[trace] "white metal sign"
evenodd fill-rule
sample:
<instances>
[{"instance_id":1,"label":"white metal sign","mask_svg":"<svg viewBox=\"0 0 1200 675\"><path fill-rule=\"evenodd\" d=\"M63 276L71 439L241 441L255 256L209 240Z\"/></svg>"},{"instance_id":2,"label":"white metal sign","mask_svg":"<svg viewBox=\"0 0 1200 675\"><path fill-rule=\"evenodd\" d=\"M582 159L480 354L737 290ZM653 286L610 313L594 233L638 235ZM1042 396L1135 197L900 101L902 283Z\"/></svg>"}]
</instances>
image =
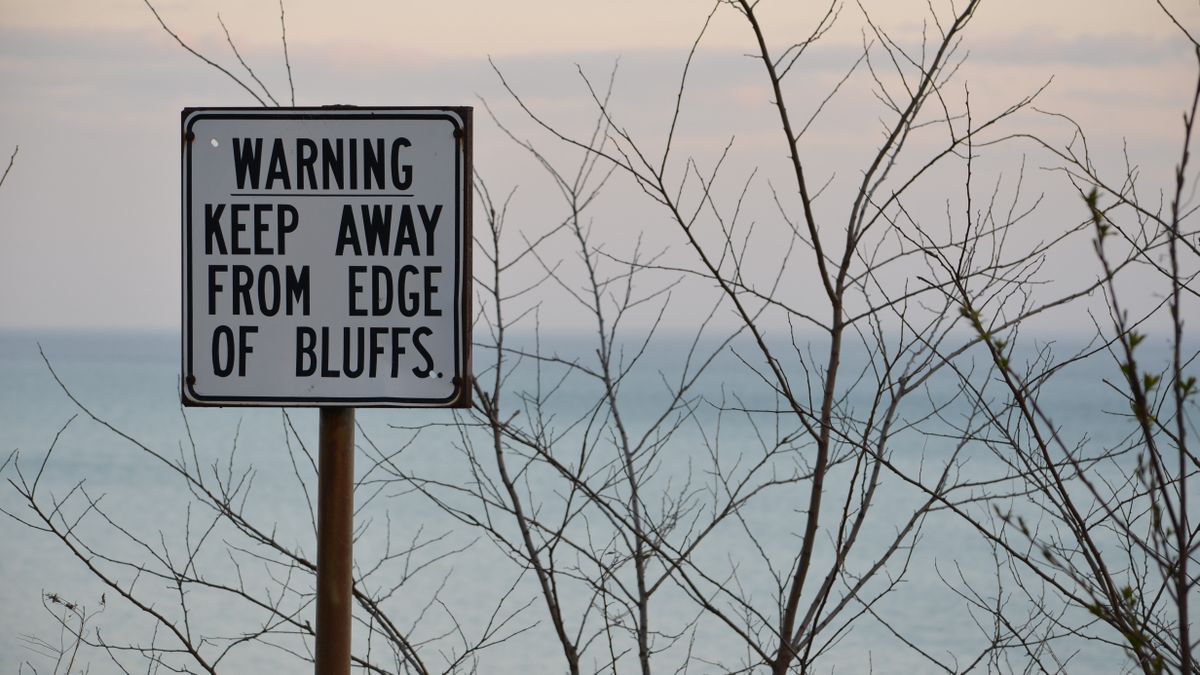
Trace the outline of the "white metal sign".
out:
<instances>
[{"instance_id":1,"label":"white metal sign","mask_svg":"<svg viewBox=\"0 0 1200 675\"><path fill-rule=\"evenodd\" d=\"M265 109L203 108L183 110L182 188L183 192L183 401L192 405L469 406L471 137L471 108L337 108Z\"/></svg>"}]
</instances>

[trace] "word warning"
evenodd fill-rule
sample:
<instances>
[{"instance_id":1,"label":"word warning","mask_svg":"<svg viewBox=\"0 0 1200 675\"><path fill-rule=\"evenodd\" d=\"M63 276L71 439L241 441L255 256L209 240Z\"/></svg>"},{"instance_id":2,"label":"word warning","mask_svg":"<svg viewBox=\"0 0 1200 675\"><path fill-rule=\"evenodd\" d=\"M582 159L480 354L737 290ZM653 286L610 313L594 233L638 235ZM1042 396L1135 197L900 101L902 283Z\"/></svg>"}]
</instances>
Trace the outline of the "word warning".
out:
<instances>
[{"instance_id":1,"label":"word warning","mask_svg":"<svg viewBox=\"0 0 1200 675\"><path fill-rule=\"evenodd\" d=\"M192 405L463 407L470 404L470 300L471 108L355 108L339 107L270 109L188 108L182 113L183 402Z\"/></svg>"}]
</instances>

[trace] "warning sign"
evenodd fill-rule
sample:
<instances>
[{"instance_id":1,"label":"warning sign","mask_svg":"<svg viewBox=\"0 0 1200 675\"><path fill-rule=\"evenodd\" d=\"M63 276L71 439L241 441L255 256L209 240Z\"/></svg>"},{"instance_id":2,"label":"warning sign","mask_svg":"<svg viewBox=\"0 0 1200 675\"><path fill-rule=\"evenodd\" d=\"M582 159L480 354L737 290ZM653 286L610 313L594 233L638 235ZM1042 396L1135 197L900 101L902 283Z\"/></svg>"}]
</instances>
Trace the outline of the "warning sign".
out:
<instances>
[{"instance_id":1,"label":"warning sign","mask_svg":"<svg viewBox=\"0 0 1200 675\"><path fill-rule=\"evenodd\" d=\"M182 111L183 401L191 405L316 406L469 406L470 290L471 108L335 108L269 109L193 108Z\"/></svg>"}]
</instances>

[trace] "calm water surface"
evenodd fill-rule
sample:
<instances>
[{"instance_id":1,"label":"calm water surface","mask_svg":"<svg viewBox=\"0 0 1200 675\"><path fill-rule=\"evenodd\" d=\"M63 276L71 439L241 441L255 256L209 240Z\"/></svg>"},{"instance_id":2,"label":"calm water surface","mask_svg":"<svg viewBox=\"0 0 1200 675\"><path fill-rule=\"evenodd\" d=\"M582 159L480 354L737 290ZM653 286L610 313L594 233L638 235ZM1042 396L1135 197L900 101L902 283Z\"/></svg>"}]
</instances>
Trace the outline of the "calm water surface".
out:
<instances>
[{"instance_id":1,"label":"calm water surface","mask_svg":"<svg viewBox=\"0 0 1200 675\"><path fill-rule=\"evenodd\" d=\"M213 476L233 466L255 468L247 509L271 524L279 541L313 551L310 505L296 473L311 476L304 466L294 471L285 441L285 419L279 409L204 409L182 412L178 402L178 338L165 334L56 334L0 333L0 449L5 457L19 449L22 469L32 476L58 430L78 411L52 377L37 343L70 391L96 414L142 443L172 457L191 454L190 429L200 463ZM423 497L393 484L373 482L384 474L368 470L376 447L385 454L404 448L395 460L404 470L460 484L469 477L453 428L432 429L407 446L411 433L392 427L454 421L449 411L360 411L359 475L368 479L359 489L359 501L376 496L357 522L393 530L392 550L412 538L436 539L428 551L467 550L425 570L410 584L420 592L396 597L395 615L416 621L433 590L449 578L439 596L471 632L487 622L493 607L479 602L518 581L520 571L477 531L446 516ZM86 478L85 489L119 521L172 545L191 535L186 524L206 522L207 514L188 512L184 481L129 442L80 414L63 432L38 488L45 494L64 495ZM969 528L947 515L933 515L924 524L918 548L898 589L873 608L938 659L968 659L983 643L981 629L947 585L967 578L983 588L995 585L995 560ZM53 592L96 609L104 590L56 540L5 518L0 521L4 555L0 557L0 668L14 673L22 661L45 665L29 638L58 642L60 632L42 604L43 592ZM928 673L932 666L899 643L883 625L865 618L837 642L826 664L838 672ZM542 623L481 655L484 673L560 672L562 668L539 599L512 626ZM1098 383L1101 364L1088 371L1066 373L1060 387L1068 394L1058 416L1067 426L1080 425L1099 435L1118 433L1120 426L1098 412L1113 405ZM770 553L791 551L801 526L799 491L762 498L745 514ZM650 380L629 391L629 425L635 429L648 423L654 409L656 373L677 363L682 343L651 354L643 369ZM661 474L703 479L703 437L686 426L663 456ZM936 439L905 437L896 445L895 461L915 471L925 460L932 471L947 447ZM137 634L138 618L108 592L101 626L132 641L149 640L147 633ZM228 662L222 672L285 672L292 662L281 652L249 652ZM695 653L732 664L739 658L722 632L708 625L697 632ZM1087 647L1074 654L1072 672L1113 672L1120 669L1120 653ZM727 362L716 369L705 393L715 397L747 377L745 370ZM315 449L317 411L300 409L289 413L298 440L309 439ZM742 579L747 592L770 603L770 578L747 565ZM904 513L919 496L896 489L879 495L882 512ZM355 552L360 564L384 554L388 538L372 535L361 538ZM883 545L897 524L884 520L872 523L864 535L864 550ZM566 420L571 407L587 399L569 380L553 398ZM669 588L658 601L676 617L694 616L695 607ZM727 446L755 442L752 430L729 421L723 429ZM741 565L730 556L732 544L699 550L718 568ZM995 471L995 460L978 448L968 458L967 470ZM527 577L518 583L509 610L537 597ZM27 512L7 483L0 504L19 517ZM220 622L224 607L200 604L194 619ZM423 615L432 635L441 615L436 608ZM114 671L114 667L96 658L91 673ZM103 541L115 551L130 551L129 542ZM235 443L238 450L232 465L225 464ZM10 464L4 478L16 478Z\"/></svg>"}]
</instances>

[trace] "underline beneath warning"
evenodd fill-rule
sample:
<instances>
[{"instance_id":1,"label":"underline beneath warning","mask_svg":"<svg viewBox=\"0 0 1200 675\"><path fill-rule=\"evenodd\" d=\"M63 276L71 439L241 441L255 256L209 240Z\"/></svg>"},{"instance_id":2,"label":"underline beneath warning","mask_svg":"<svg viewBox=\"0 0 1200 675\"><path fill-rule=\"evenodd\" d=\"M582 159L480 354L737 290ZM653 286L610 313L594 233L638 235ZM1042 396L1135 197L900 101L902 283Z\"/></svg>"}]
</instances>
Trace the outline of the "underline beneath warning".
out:
<instances>
[{"instance_id":1,"label":"underline beneath warning","mask_svg":"<svg viewBox=\"0 0 1200 675\"><path fill-rule=\"evenodd\" d=\"M414 195L407 193L366 193L362 192L348 193L324 193L286 192L244 192L229 192L232 197L313 197L344 198L410 198Z\"/></svg>"}]
</instances>

